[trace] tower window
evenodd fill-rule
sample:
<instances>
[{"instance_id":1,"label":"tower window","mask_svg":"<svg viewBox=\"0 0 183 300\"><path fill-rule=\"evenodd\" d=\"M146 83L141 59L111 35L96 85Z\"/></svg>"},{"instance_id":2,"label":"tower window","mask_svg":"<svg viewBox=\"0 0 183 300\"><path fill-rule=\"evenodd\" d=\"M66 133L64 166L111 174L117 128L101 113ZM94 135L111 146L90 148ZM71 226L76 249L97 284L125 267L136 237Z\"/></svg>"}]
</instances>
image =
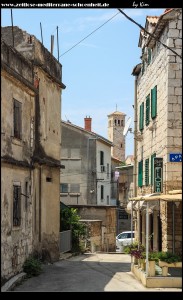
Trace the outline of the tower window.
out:
<instances>
[{"instance_id":1,"label":"tower window","mask_svg":"<svg viewBox=\"0 0 183 300\"><path fill-rule=\"evenodd\" d=\"M118 120L118 124L120 127L120 120Z\"/></svg>"},{"instance_id":2,"label":"tower window","mask_svg":"<svg viewBox=\"0 0 183 300\"><path fill-rule=\"evenodd\" d=\"M123 120L121 120L121 126L123 126Z\"/></svg>"},{"instance_id":3,"label":"tower window","mask_svg":"<svg viewBox=\"0 0 183 300\"><path fill-rule=\"evenodd\" d=\"M116 127L117 124L117 120L115 118L114 123Z\"/></svg>"},{"instance_id":4,"label":"tower window","mask_svg":"<svg viewBox=\"0 0 183 300\"><path fill-rule=\"evenodd\" d=\"M121 147L122 149L123 145L121 142Z\"/></svg>"}]
</instances>

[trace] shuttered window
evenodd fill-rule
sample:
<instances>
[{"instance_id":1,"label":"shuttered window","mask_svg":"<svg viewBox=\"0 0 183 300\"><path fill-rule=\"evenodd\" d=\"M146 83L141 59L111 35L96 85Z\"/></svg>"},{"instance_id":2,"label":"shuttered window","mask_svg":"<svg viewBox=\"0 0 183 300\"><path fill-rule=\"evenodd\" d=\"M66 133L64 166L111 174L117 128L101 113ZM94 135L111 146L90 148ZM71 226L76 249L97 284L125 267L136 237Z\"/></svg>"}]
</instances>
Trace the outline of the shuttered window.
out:
<instances>
[{"instance_id":1,"label":"shuttered window","mask_svg":"<svg viewBox=\"0 0 183 300\"><path fill-rule=\"evenodd\" d=\"M13 188L13 226L20 226L21 222L21 186L18 185L14 185Z\"/></svg>"},{"instance_id":2,"label":"shuttered window","mask_svg":"<svg viewBox=\"0 0 183 300\"><path fill-rule=\"evenodd\" d=\"M143 183L143 160L141 160L138 164L138 186L141 187L142 187Z\"/></svg>"},{"instance_id":3,"label":"shuttered window","mask_svg":"<svg viewBox=\"0 0 183 300\"><path fill-rule=\"evenodd\" d=\"M139 122L139 130L142 131L144 127L144 101L140 106Z\"/></svg>"},{"instance_id":4,"label":"shuttered window","mask_svg":"<svg viewBox=\"0 0 183 300\"><path fill-rule=\"evenodd\" d=\"M152 89L151 90L151 117L152 119L156 118L157 114L157 86L156 86Z\"/></svg>"},{"instance_id":5,"label":"shuttered window","mask_svg":"<svg viewBox=\"0 0 183 300\"><path fill-rule=\"evenodd\" d=\"M154 183L154 157L156 157L156 153L155 153L151 155L151 185L155 184Z\"/></svg>"},{"instance_id":6,"label":"shuttered window","mask_svg":"<svg viewBox=\"0 0 183 300\"><path fill-rule=\"evenodd\" d=\"M148 66L150 64L151 60L151 50L152 49L148 48Z\"/></svg>"},{"instance_id":7,"label":"shuttered window","mask_svg":"<svg viewBox=\"0 0 183 300\"><path fill-rule=\"evenodd\" d=\"M146 98L146 126L149 124L150 120L150 96L149 94Z\"/></svg>"},{"instance_id":8,"label":"shuttered window","mask_svg":"<svg viewBox=\"0 0 183 300\"><path fill-rule=\"evenodd\" d=\"M146 159L145 162L145 185L148 186L149 184L149 159Z\"/></svg>"},{"instance_id":9,"label":"shuttered window","mask_svg":"<svg viewBox=\"0 0 183 300\"><path fill-rule=\"evenodd\" d=\"M14 99L14 137L18 139L21 139L22 137L22 103Z\"/></svg>"}]
</instances>

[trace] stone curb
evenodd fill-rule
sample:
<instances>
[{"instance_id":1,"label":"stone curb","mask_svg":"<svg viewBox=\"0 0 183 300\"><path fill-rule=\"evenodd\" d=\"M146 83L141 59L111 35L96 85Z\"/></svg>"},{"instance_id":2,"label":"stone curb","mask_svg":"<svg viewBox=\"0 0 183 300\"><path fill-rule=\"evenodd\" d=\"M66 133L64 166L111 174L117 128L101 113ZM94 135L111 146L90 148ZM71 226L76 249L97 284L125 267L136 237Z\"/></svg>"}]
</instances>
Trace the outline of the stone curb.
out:
<instances>
[{"instance_id":1,"label":"stone curb","mask_svg":"<svg viewBox=\"0 0 183 300\"><path fill-rule=\"evenodd\" d=\"M24 272L21 273L13 277L8 281L1 287L1 292L5 292L10 290L13 286L23 279L26 275L26 273Z\"/></svg>"}]
</instances>

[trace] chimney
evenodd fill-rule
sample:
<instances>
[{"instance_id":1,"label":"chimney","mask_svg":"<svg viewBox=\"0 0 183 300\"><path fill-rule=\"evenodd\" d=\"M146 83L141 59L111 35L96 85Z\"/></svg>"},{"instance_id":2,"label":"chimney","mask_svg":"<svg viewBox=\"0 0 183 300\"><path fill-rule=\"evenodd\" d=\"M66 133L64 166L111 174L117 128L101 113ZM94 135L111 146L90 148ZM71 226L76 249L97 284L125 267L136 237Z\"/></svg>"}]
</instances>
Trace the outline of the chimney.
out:
<instances>
[{"instance_id":1,"label":"chimney","mask_svg":"<svg viewBox=\"0 0 183 300\"><path fill-rule=\"evenodd\" d=\"M91 126L92 118L89 117L91 116L87 117L87 115L84 119L84 129L91 132Z\"/></svg>"}]
</instances>

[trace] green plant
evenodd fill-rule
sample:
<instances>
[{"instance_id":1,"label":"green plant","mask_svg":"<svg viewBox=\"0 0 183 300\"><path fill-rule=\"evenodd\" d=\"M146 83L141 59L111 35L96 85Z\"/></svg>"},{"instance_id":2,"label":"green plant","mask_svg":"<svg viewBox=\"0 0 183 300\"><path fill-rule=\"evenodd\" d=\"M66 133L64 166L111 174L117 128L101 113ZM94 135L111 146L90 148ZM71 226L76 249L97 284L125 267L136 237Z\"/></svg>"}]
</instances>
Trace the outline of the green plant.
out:
<instances>
[{"instance_id":1,"label":"green plant","mask_svg":"<svg viewBox=\"0 0 183 300\"><path fill-rule=\"evenodd\" d=\"M37 259L33 257L29 257L29 259L28 257L24 263L23 267L23 271L26 272L28 277L37 276L42 272L42 265L40 261L40 260Z\"/></svg>"},{"instance_id":2,"label":"green plant","mask_svg":"<svg viewBox=\"0 0 183 300\"><path fill-rule=\"evenodd\" d=\"M69 208L60 209L60 220L61 218L60 229L61 231L71 229L72 233L72 252L83 252L83 246L80 242L81 238L86 234L86 225L80 222L80 217L77 212L77 209L67 207Z\"/></svg>"},{"instance_id":3,"label":"green plant","mask_svg":"<svg viewBox=\"0 0 183 300\"><path fill-rule=\"evenodd\" d=\"M148 260L150 261L154 260L154 261L158 262L159 258L158 256L158 252L149 252L148 256Z\"/></svg>"},{"instance_id":4,"label":"green plant","mask_svg":"<svg viewBox=\"0 0 183 300\"><path fill-rule=\"evenodd\" d=\"M174 254L170 252L159 252L158 255L159 260L162 261L169 263L180 262L182 261L182 257L180 255Z\"/></svg>"}]
</instances>

